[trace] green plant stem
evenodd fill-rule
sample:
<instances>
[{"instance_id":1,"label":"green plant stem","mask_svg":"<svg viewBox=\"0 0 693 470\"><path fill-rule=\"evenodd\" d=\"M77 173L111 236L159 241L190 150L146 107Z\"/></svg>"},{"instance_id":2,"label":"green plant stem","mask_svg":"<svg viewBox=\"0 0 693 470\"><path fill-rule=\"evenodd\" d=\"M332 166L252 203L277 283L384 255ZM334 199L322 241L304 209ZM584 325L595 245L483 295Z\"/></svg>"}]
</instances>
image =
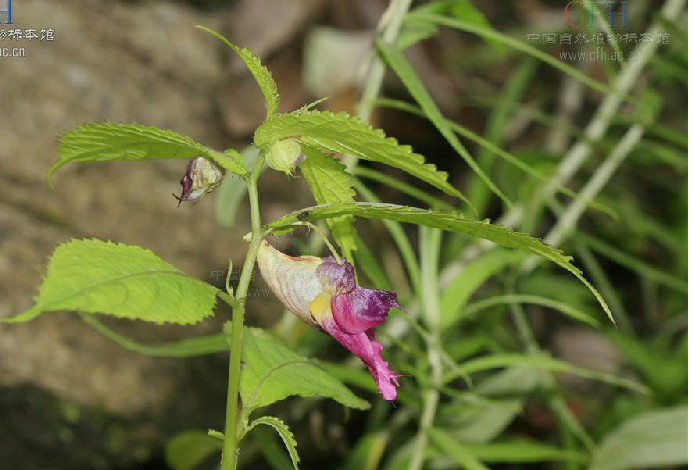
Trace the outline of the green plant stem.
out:
<instances>
[{"instance_id":1,"label":"green plant stem","mask_svg":"<svg viewBox=\"0 0 693 470\"><path fill-rule=\"evenodd\" d=\"M363 91L360 99L356 106L357 116L364 121L369 122L370 118L375 105L374 100L378 97L385 74L385 64L374 50L365 81ZM412 0L391 0L390 5L381 18L378 27L378 31L382 31L381 39L385 43L390 44L394 44L400 31L403 20L409 10ZM352 155L346 155L342 161L350 172L357 163L358 159Z\"/></svg>"},{"instance_id":2,"label":"green plant stem","mask_svg":"<svg viewBox=\"0 0 693 470\"><path fill-rule=\"evenodd\" d=\"M242 345L242 337L246 298L259 247L262 240L260 213L258 200L257 181L264 165L264 156L260 156L252 172L247 181L251 218L251 226L252 230L250 244L241 272L235 296L238 303L233 309L230 342L229 380L228 385L225 433L222 454L221 470L236 470L238 457L239 417L239 408L238 404L239 394Z\"/></svg>"},{"instance_id":3,"label":"green plant stem","mask_svg":"<svg viewBox=\"0 0 693 470\"><path fill-rule=\"evenodd\" d=\"M420 420L418 433L416 437L408 470L419 470L423 467L425 453L428 443L428 434L434 423L440 396L440 389L442 378L442 365L439 351L440 335L440 309L438 291L438 260L442 234L440 230L424 227L420 228L421 276L421 302L424 307L425 314L423 318L429 331L428 342L428 356L431 369L431 384L423 392L424 407Z\"/></svg>"}]
</instances>

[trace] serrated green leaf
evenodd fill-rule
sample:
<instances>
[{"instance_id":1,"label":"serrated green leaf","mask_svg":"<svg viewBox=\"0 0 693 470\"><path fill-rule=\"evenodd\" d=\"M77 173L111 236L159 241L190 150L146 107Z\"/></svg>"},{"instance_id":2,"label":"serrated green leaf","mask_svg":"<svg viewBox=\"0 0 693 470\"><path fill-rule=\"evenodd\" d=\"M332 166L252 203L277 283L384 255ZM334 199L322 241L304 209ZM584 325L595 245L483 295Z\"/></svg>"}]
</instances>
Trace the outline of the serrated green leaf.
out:
<instances>
[{"instance_id":1,"label":"serrated green leaf","mask_svg":"<svg viewBox=\"0 0 693 470\"><path fill-rule=\"evenodd\" d=\"M592 293L599 302L605 312L613 322L610 310L599 292L585 279L580 270L571 263L571 257L565 255L559 250L548 245L537 239L502 226L494 225L486 221L473 220L460 213L434 211L400 205L380 203L365 203L355 202L316 206L293 212L265 226L266 229L285 228L300 220L318 220L350 214L366 218L384 219L410 223L452 231L488 240L505 247L519 249L539 256L554 263L570 272L582 282Z\"/></svg>"},{"instance_id":2,"label":"serrated green leaf","mask_svg":"<svg viewBox=\"0 0 693 470\"><path fill-rule=\"evenodd\" d=\"M256 419L249 425L247 432L259 425L271 426L278 433L284 444L288 452L295 470L298 470L298 464L300 461L296 447L297 447L297 443L294 438L292 433L287 425L281 419L271 416L263 416Z\"/></svg>"},{"instance_id":3,"label":"serrated green leaf","mask_svg":"<svg viewBox=\"0 0 693 470\"><path fill-rule=\"evenodd\" d=\"M416 254L408 237L401 225L393 221L388 220L384 220L383 224L390 234L397 248L409 275L413 292L417 293L421 291L420 280L421 276L418 262ZM358 180L355 180L355 187L361 197L370 203L381 203L381 201L374 193Z\"/></svg>"},{"instance_id":4,"label":"serrated green leaf","mask_svg":"<svg viewBox=\"0 0 693 470\"><path fill-rule=\"evenodd\" d=\"M294 470L294 464L287 454L285 446L276 439L275 431L267 426L256 426L252 431L252 436L253 440L259 447L264 457L267 464L272 468L276 470Z\"/></svg>"},{"instance_id":5,"label":"serrated green leaf","mask_svg":"<svg viewBox=\"0 0 693 470\"><path fill-rule=\"evenodd\" d=\"M481 148L480 157L483 162L484 151L500 157L504 160L538 181L549 182L549 177L529 165L519 158L504 150L492 142L478 135L469 129L453 121L445 119L445 121L452 131L476 143ZM385 99L379 99L375 101L378 106L382 106L400 110L423 117L427 116L420 108L405 102L399 100ZM585 202L588 206L606 213L616 219L618 216L614 210L607 206L590 200ZM565 194L573 198L579 198L578 194L562 185L558 185L556 188L558 192Z\"/></svg>"},{"instance_id":6,"label":"serrated green leaf","mask_svg":"<svg viewBox=\"0 0 693 470\"><path fill-rule=\"evenodd\" d=\"M312 110L299 112L280 114L274 116L256 129L253 139L256 145L266 151L276 141L291 137L296 138L317 149L328 152L350 154L362 159L382 163L402 170L424 181L446 193L466 201L465 197L447 182L447 173L437 170L434 165L426 163L422 155L413 152L410 146L400 144L393 138L387 137L381 129L374 128L363 121L346 113L333 114L329 112Z\"/></svg>"},{"instance_id":7,"label":"serrated green leaf","mask_svg":"<svg viewBox=\"0 0 693 470\"><path fill-rule=\"evenodd\" d=\"M307 146L302 146L306 158L300 165L301 171L308 184L316 202L320 204L329 204L341 202L354 202L356 194L353 187L353 178L339 161L330 156L315 150ZM352 253L357 250L356 239L356 234L353 224L353 216L344 216L327 220L327 224L335 240L340 247L344 256L353 264L353 258Z\"/></svg>"},{"instance_id":8,"label":"serrated green leaf","mask_svg":"<svg viewBox=\"0 0 693 470\"><path fill-rule=\"evenodd\" d=\"M196 468L214 453L220 451L222 446L222 441L202 431L194 430L179 433L167 442L165 449L165 456L166 462L171 469L176 470L193 470Z\"/></svg>"},{"instance_id":9,"label":"serrated green leaf","mask_svg":"<svg viewBox=\"0 0 693 470\"><path fill-rule=\"evenodd\" d=\"M340 382L308 359L298 355L263 330L245 327L243 337L243 359L244 365L241 375L240 391L246 413L294 395L306 397L319 396L333 399L350 408L365 409L371 405L359 398Z\"/></svg>"},{"instance_id":10,"label":"serrated green leaf","mask_svg":"<svg viewBox=\"0 0 693 470\"><path fill-rule=\"evenodd\" d=\"M626 470L640 468L672 467L687 464L688 450L687 422L688 416L687 405L674 408L649 412L633 418L623 423L616 429L606 436L595 452L590 470Z\"/></svg>"},{"instance_id":11,"label":"serrated green leaf","mask_svg":"<svg viewBox=\"0 0 693 470\"><path fill-rule=\"evenodd\" d=\"M491 181L457 137L412 67L402 53L394 46L383 41L376 41L378 49L387 63L397 75L430 121L445 139L477 175L494 193L502 199L507 206L513 205L505 194Z\"/></svg>"},{"instance_id":12,"label":"serrated green leaf","mask_svg":"<svg viewBox=\"0 0 693 470\"><path fill-rule=\"evenodd\" d=\"M80 126L65 132L59 137L58 148L59 158L49 170L47 176L49 181L54 172L67 163L81 161L142 161L158 159L189 159L198 155L214 160L221 168L236 174L243 175L248 172L243 166L239 156L235 154L225 154L209 148L173 131L132 123L92 123Z\"/></svg>"},{"instance_id":13,"label":"serrated green leaf","mask_svg":"<svg viewBox=\"0 0 693 470\"><path fill-rule=\"evenodd\" d=\"M403 194L411 197L426 204L431 208L441 210L456 211L457 207L423 191L420 189L397 178L378 171L360 166L356 166L353 170L353 174L358 177L368 179L385 185ZM378 100L379 104L382 100Z\"/></svg>"},{"instance_id":14,"label":"serrated green leaf","mask_svg":"<svg viewBox=\"0 0 693 470\"><path fill-rule=\"evenodd\" d=\"M52 254L44 280L35 299L35 305L29 310L6 321L13 322L27 321L45 312L64 310L70 310L88 313L101 313L123 318L136 319L159 323L193 324L213 314L217 292L215 287L188 275L158 257L150 251L142 248L93 239L85 240L73 240L59 246Z\"/></svg>"},{"instance_id":15,"label":"serrated green leaf","mask_svg":"<svg viewBox=\"0 0 693 470\"><path fill-rule=\"evenodd\" d=\"M219 33L211 29L204 26L197 25L196 28L211 34L235 52L245 65L252 75L261 91L265 101L266 109L266 119L269 119L277 110L279 103L279 95L276 83L273 78L269 70L264 66L259 58L253 55L249 49L245 48L242 49L232 43L225 37Z\"/></svg>"}]
</instances>

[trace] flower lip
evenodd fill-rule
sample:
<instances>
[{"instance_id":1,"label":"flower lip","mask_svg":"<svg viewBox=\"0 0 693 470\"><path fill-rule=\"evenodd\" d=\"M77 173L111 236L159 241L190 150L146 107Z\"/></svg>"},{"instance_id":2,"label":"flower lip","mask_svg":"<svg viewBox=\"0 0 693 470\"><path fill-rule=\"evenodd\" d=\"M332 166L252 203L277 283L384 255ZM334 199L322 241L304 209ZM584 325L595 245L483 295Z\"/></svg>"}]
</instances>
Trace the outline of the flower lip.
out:
<instances>
[{"instance_id":1,"label":"flower lip","mask_svg":"<svg viewBox=\"0 0 693 470\"><path fill-rule=\"evenodd\" d=\"M339 294L332 298L332 310L335 321L340 328L350 334L356 334L370 330L384 322L391 308L401 308L394 292L362 288L357 286L353 291Z\"/></svg>"}]
</instances>

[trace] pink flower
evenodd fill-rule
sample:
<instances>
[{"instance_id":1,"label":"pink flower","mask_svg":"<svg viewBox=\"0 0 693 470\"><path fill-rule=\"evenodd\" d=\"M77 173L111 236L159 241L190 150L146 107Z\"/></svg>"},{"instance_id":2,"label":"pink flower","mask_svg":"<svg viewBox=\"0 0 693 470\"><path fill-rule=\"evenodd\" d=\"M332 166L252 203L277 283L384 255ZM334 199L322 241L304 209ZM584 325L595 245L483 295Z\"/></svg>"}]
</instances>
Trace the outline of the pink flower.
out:
<instances>
[{"instance_id":1,"label":"pink flower","mask_svg":"<svg viewBox=\"0 0 693 470\"><path fill-rule=\"evenodd\" d=\"M263 240L258 255L258 264L263 277L271 289L286 307L309 324L326 332L364 362L376 382L379 392L385 400L395 400L400 376L391 371L381 355L383 347L374 337L374 328L384 322L390 309L394 307L401 308L394 292L362 288L355 283L353 266L345 261L340 264L332 257L320 258L311 256L291 257L279 251Z\"/></svg>"}]
</instances>

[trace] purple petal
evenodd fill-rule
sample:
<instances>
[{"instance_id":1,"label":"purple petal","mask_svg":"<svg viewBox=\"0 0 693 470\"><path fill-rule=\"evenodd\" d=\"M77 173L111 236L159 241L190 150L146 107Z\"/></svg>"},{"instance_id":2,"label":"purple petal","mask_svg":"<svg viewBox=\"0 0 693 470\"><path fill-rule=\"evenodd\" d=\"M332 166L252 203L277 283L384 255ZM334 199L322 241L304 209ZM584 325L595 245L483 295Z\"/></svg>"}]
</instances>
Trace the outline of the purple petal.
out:
<instances>
[{"instance_id":1,"label":"purple petal","mask_svg":"<svg viewBox=\"0 0 693 470\"><path fill-rule=\"evenodd\" d=\"M390 309L399 306L395 292L362 288L357 286L350 292L342 293L332 297L332 310L335 321L342 330L351 334L362 333L384 322Z\"/></svg>"},{"instance_id":2,"label":"purple petal","mask_svg":"<svg viewBox=\"0 0 693 470\"><path fill-rule=\"evenodd\" d=\"M317 268L316 272L324 289L331 291L335 293L348 292L352 291L356 286L354 274L354 269L352 265L345 261L340 264L332 257L323 258L324 262Z\"/></svg>"},{"instance_id":3,"label":"purple petal","mask_svg":"<svg viewBox=\"0 0 693 470\"><path fill-rule=\"evenodd\" d=\"M178 206L184 201L188 200L190 196L193 182L191 175L192 160L187 164L186 172L180 182L182 188L182 192L180 196L173 195L179 201Z\"/></svg>"},{"instance_id":4,"label":"purple petal","mask_svg":"<svg viewBox=\"0 0 693 470\"><path fill-rule=\"evenodd\" d=\"M328 316L322 321L322 328L352 353L360 358L366 365L377 384L378 391L385 400L392 401L396 399L397 391L399 384L399 375L390 370L388 362L384 360L381 355L383 347L374 337L372 330L356 334L349 334L344 331Z\"/></svg>"},{"instance_id":5,"label":"purple petal","mask_svg":"<svg viewBox=\"0 0 693 470\"><path fill-rule=\"evenodd\" d=\"M193 202L197 201L216 188L221 182L224 176L225 171L212 161L202 157L195 157L188 162L186 172L181 181L182 188L182 192L180 196L173 195L179 202L179 206L184 201Z\"/></svg>"}]
</instances>

